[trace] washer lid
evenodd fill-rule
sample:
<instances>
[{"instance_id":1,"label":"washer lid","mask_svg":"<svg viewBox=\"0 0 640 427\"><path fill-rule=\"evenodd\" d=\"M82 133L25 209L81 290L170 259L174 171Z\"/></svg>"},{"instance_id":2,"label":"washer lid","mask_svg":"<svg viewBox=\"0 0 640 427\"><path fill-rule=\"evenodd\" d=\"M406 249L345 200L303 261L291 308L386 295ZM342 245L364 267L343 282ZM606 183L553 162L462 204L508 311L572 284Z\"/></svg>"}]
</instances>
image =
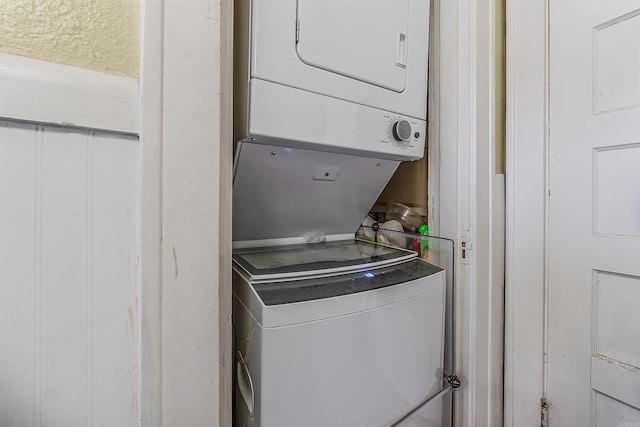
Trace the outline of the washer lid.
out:
<instances>
[{"instance_id":1,"label":"washer lid","mask_svg":"<svg viewBox=\"0 0 640 427\"><path fill-rule=\"evenodd\" d=\"M352 237L400 163L398 161L245 142L240 142L237 148L233 187L233 235L234 247L268 246L273 244L296 243L327 240L344 240Z\"/></svg>"},{"instance_id":2,"label":"washer lid","mask_svg":"<svg viewBox=\"0 0 640 427\"><path fill-rule=\"evenodd\" d=\"M368 269L390 264L396 264L402 261L417 257L416 253L409 251L380 245L358 240L346 240L321 243L303 244L243 249L236 249L233 253L233 261L244 270L251 281L274 281L289 278L297 278L307 276L330 275L342 272Z\"/></svg>"}]
</instances>

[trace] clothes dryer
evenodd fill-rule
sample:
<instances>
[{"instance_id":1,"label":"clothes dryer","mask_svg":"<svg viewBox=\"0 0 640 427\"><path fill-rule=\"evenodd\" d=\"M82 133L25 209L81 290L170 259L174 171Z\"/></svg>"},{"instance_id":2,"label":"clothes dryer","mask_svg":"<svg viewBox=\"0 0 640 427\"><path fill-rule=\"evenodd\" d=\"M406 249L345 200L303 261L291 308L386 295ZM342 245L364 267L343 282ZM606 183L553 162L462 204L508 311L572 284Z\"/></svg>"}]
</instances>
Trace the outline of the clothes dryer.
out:
<instances>
[{"instance_id":1,"label":"clothes dryer","mask_svg":"<svg viewBox=\"0 0 640 427\"><path fill-rule=\"evenodd\" d=\"M242 0L236 2L235 123L235 139L255 142L351 153L378 153L378 157L399 160L422 158L426 135L427 77L430 2L426 0Z\"/></svg>"}]
</instances>

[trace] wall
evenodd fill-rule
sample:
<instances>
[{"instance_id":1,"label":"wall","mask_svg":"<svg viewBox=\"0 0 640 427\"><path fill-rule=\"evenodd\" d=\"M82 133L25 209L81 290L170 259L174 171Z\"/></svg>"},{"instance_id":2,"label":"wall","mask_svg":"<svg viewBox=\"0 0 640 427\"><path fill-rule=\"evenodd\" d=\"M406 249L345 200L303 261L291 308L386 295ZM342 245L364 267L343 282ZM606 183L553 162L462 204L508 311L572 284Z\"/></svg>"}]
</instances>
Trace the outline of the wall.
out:
<instances>
[{"instance_id":1,"label":"wall","mask_svg":"<svg viewBox=\"0 0 640 427\"><path fill-rule=\"evenodd\" d=\"M421 159L414 161L401 163L389 182L376 202L376 206L390 202L398 202L413 208L419 214L426 218L428 211L428 148L426 145L424 155Z\"/></svg>"},{"instance_id":2,"label":"wall","mask_svg":"<svg viewBox=\"0 0 640 427\"><path fill-rule=\"evenodd\" d=\"M42 60L137 78L139 66L139 40L140 4L139 0L3 0L0 24L0 51Z\"/></svg>"},{"instance_id":3,"label":"wall","mask_svg":"<svg viewBox=\"0 0 640 427\"><path fill-rule=\"evenodd\" d=\"M138 426L140 421L140 376L141 360L140 337L140 222L139 209L141 165L138 133L138 51L139 5L137 1L9 0L2 2L0 25L0 122L0 426L7 427L77 425L106 426Z\"/></svg>"},{"instance_id":4,"label":"wall","mask_svg":"<svg viewBox=\"0 0 640 427\"><path fill-rule=\"evenodd\" d=\"M57 129L52 127L0 122L0 426L10 427L78 425L135 427L138 417L138 307L136 250L138 179L138 139L133 137L79 130Z\"/></svg>"},{"instance_id":5,"label":"wall","mask_svg":"<svg viewBox=\"0 0 640 427\"><path fill-rule=\"evenodd\" d=\"M178 425L231 425L231 146L231 1L143 0L144 19L141 78L118 75L46 61L28 50L38 46L25 35L33 26L3 20L0 54L0 119L11 119L8 128L26 129L18 142L2 133L0 143L13 142L0 159L2 178L0 185L0 251L0 328L0 424L4 427L39 425L171 426ZM5 35L16 31L24 37L21 56L6 53ZM121 220L116 226L108 222L115 208L135 219L134 230ZM38 229L41 198L55 215ZM46 154L38 157L38 138L45 138ZM37 260L44 256L52 259L40 273ZM55 7L82 6L80 1L69 0ZM116 155L123 139L128 143L126 154ZM91 182L102 184L100 193L90 192ZM40 170L43 189L32 183ZM40 249L38 234L49 235ZM80 48L74 51L81 58L90 54ZM19 230L12 228L26 211ZM66 29L77 35L80 30L72 25ZM46 279L46 287L40 287L39 275ZM118 367L103 364L105 356ZM115 50L120 62L125 51ZM59 53L51 60L63 62ZM36 161L45 160L46 171ZM104 137L108 143L93 144ZM97 166L100 174L88 173Z\"/></svg>"}]
</instances>

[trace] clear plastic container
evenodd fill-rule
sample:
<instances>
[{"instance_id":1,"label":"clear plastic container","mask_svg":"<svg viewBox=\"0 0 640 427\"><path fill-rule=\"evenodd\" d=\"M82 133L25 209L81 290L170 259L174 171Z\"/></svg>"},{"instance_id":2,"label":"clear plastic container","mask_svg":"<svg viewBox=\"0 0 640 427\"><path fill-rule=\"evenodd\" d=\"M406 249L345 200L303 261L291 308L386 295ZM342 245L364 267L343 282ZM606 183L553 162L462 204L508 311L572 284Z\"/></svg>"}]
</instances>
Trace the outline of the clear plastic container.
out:
<instances>
[{"instance_id":1,"label":"clear plastic container","mask_svg":"<svg viewBox=\"0 0 640 427\"><path fill-rule=\"evenodd\" d=\"M396 220L401 223L405 231L414 233L418 231L421 226L426 224L424 218L411 208L403 204L395 202L388 202L387 207L386 220Z\"/></svg>"}]
</instances>

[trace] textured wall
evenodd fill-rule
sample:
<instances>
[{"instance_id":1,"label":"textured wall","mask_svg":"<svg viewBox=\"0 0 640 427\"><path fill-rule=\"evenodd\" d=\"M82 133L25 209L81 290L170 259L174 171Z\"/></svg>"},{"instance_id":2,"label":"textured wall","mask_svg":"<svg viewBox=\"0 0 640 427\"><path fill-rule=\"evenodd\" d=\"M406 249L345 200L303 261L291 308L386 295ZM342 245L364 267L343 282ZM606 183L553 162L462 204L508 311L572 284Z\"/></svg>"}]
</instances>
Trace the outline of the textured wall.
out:
<instances>
[{"instance_id":1,"label":"textured wall","mask_svg":"<svg viewBox=\"0 0 640 427\"><path fill-rule=\"evenodd\" d=\"M139 61L139 0L0 0L0 51L115 74L138 77Z\"/></svg>"}]
</instances>

